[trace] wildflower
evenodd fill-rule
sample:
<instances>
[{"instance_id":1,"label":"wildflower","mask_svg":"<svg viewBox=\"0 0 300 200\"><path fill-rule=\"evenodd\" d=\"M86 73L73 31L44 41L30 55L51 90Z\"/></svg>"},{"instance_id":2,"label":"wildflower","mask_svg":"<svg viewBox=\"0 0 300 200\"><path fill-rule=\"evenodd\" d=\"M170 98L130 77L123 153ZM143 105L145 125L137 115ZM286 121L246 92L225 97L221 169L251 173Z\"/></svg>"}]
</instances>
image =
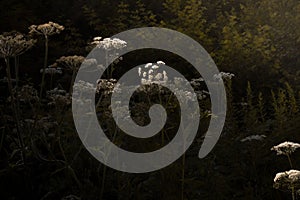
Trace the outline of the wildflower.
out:
<instances>
[{"instance_id":1,"label":"wildflower","mask_svg":"<svg viewBox=\"0 0 300 200\"><path fill-rule=\"evenodd\" d=\"M56 23L49 21L51 22L39 25L31 25L29 28L30 32L28 33L31 34L43 35L45 39L45 53L44 64L43 68L41 85L40 90L40 98L42 98L43 91L45 82L45 74L48 61L48 45L49 41L48 37L55 34L59 34L60 32L64 30L64 27Z\"/></svg>"},{"instance_id":2,"label":"wildflower","mask_svg":"<svg viewBox=\"0 0 300 200\"><path fill-rule=\"evenodd\" d=\"M35 128L42 131L42 132L47 133L48 133L50 129L53 129L57 127L58 126L58 122L57 122L50 117L46 116L48 117L43 117L40 119L36 121L36 125L35 125L36 127Z\"/></svg>"},{"instance_id":3,"label":"wildflower","mask_svg":"<svg viewBox=\"0 0 300 200\"><path fill-rule=\"evenodd\" d=\"M76 55L72 56L63 56L56 60L56 63L59 63L68 68L74 71L75 70L79 69L79 68L84 61L86 59L82 56L79 56Z\"/></svg>"},{"instance_id":4,"label":"wildflower","mask_svg":"<svg viewBox=\"0 0 300 200\"><path fill-rule=\"evenodd\" d=\"M60 67L56 67L48 66L45 70L45 74L50 74L51 75L58 74L62 74L62 69ZM40 73L43 73L44 71L44 69L42 69L41 68Z\"/></svg>"},{"instance_id":5,"label":"wildflower","mask_svg":"<svg viewBox=\"0 0 300 200\"><path fill-rule=\"evenodd\" d=\"M176 88L174 93L176 93L174 94L178 97L181 97L181 99L185 99L186 102L191 101L195 101L197 96L196 95L196 94L191 92L179 89Z\"/></svg>"},{"instance_id":6,"label":"wildflower","mask_svg":"<svg viewBox=\"0 0 300 200\"><path fill-rule=\"evenodd\" d=\"M143 67L139 67L138 72L139 76L143 75L142 76L141 83L143 84L160 83L167 82L168 80L167 72L165 71L159 70L159 66L152 63L148 63L142 68ZM157 63L162 64L164 63L161 61L157 61Z\"/></svg>"},{"instance_id":7,"label":"wildflower","mask_svg":"<svg viewBox=\"0 0 300 200\"><path fill-rule=\"evenodd\" d=\"M157 64L160 65L164 65L166 64L162 61L157 61Z\"/></svg>"},{"instance_id":8,"label":"wildflower","mask_svg":"<svg viewBox=\"0 0 300 200\"><path fill-rule=\"evenodd\" d=\"M20 102L32 102L30 103L37 102L39 99L38 94L36 89L32 86L28 85L24 85L18 93L18 98Z\"/></svg>"},{"instance_id":9,"label":"wildflower","mask_svg":"<svg viewBox=\"0 0 300 200\"><path fill-rule=\"evenodd\" d=\"M163 77L164 76L160 73L157 73L154 79L157 81L160 81Z\"/></svg>"},{"instance_id":10,"label":"wildflower","mask_svg":"<svg viewBox=\"0 0 300 200\"><path fill-rule=\"evenodd\" d=\"M192 86L197 87L201 86L201 82L204 82L204 79L203 78L199 78L197 79L192 79L190 83L191 83Z\"/></svg>"},{"instance_id":11,"label":"wildflower","mask_svg":"<svg viewBox=\"0 0 300 200\"><path fill-rule=\"evenodd\" d=\"M28 33L33 34L44 35L47 39L47 37L55 34L59 34L60 32L64 30L64 27L56 23L49 21L51 22L39 25L31 25L29 28L30 32Z\"/></svg>"},{"instance_id":12,"label":"wildflower","mask_svg":"<svg viewBox=\"0 0 300 200\"><path fill-rule=\"evenodd\" d=\"M94 37L93 40L94 41L90 43L93 45L98 45L100 42L102 38L103 37Z\"/></svg>"},{"instance_id":13,"label":"wildflower","mask_svg":"<svg viewBox=\"0 0 300 200\"><path fill-rule=\"evenodd\" d=\"M153 64L152 69L159 69L159 66L158 65L154 65Z\"/></svg>"},{"instance_id":14,"label":"wildflower","mask_svg":"<svg viewBox=\"0 0 300 200\"><path fill-rule=\"evenodd\" d=\"M152 66L152 63L147 63L145 66L145 68L148 68Z\"/></svg>"},{"instance_id":15,"label":"wildflower","mask_svg":"<svg viewBox=\"0 0 300 200\"><path fill-rule=\"evenodd\" d=\"M253 135L246 137L239 141L243 142L250 141L254 140L261 141L265 138L267 137L264 135Z\"/></svg>"},{"instance_id":16,"label":"wildflower","mask_svg":"<svg viewBox=\"0 0 300 200\"><path fill-rule=\"evenodd\" d=\"M62 107L67 106L71 104L71 97L65 90L61 90L57 88L54 89L49 91L47 91L47 95L50 101L49 100L48 106L64 106Z\"/></svg>"},{"instance_id":17,"label":"wildflower","mask_svg":"<svg viewBox=\"0 0 300 200\"><path fill-rule=\"evenodd\" d=\"M146 84L148 84L148 80L144 79L143 77L141 80L141 83L145 85Z\"/></svg>"},{"instance_id":18,"label":"wildflower","mask_svg":"<svg viewBox=\"0 0 300 200\"><path fill-rule=\"evenodd\" d=\"M105 95L108 95L112 93L113 91L118 92L119 92L119 85L117 84L117 80L115 79L101 79L97 80L97 86L96 91L97 93L101 93Z\"/></svg>"},{"instance_id":19,"label":"wildflower","mask_svg":"<svg viewBox=\"0 0 300 200\"><path fill-rule=\"evenodd\" d=\"M271 150L273 150L277 152L277 155L287 155L287 156L294 152L297 148L300 148L300 144L291 142L286 142L288 141L284 142L278 145L271 148Z\"/></svg>"},{"instance_id":20,"label":"wildflower","mask_svg":"<svg viewBox=\"0 0 300 200\"><path fill-rule=\"evenodd\" d=\"M20 55L24 53L32 47L36 42L36 40L26 38L23 34L16 32L9 32L1 35L0 36L0 57L4 58L15 57Z\"/></svg>"},{"instance_id":21,"label":"wildflower","mask_svg":"<svg viewBox=\"0 0 300 200\"><path fill-rule=\"evenodd\" d=\"M205 99L207 96L205 93L207 91L195 91L196 94L198 99L201 100Z\"/></svg>"},{"instance_id":22,"label":"wildflower","mask_svg":"<svg viewBox=\"0 0 300 200\"><path fill-rule=\"evenodd\" d=\"M116 38L111 39L109 38L105 38L101 41L100 42L99 37L95 37L97 38L94 38L94 41L90 44L96 44L97 49L98 48L101 48L108 51L114 49L121 49L126 47L127 46L127 42L124 41L120 39Z\"/></svg>"},{"instance_id":23,"label":"wildflower","mask_svg":"<svg viewBox=\"0 0 300 200\"><path fill-rule=\"evenodd\" d=\"M182 85L183 85L185 80L184 79L179 77L175 77L174 80L175 85L181 86Z\"/></svg>"},{"instance_id":24,"label":"wildflower","mask_svg":"<svg viewBox=\"0 0 300 200\"><path fill-rule=\"evenodd\" d=\"M149 74L151 75L148 75L148 79L151 83L152 82L154 78L153 75ZM157 79L157 82L159 80L159 78L158 80L156 75L155 79Z\"/></svg>"},{"instance_id":25,"label":"wildflower","mask_svg":"<svg viewBox=\"0 0 300 200\"><path fill-rule=\"evenodd\" d=\"M213 78L214 78L214 79L219 81L223 79L224 80L228 80L232 79L235 75L231 73L221 72L219 74L215 74Z\"/></svg>"},{"instance_id":26,"label":"wildflower","mask_svg":"<svg viewBox=\"0 0 300 200\"><path fill-rule=\"evenodd\" d=\"M86 59L81 63L85 66L94 66L98 64L97 60L92 58L88 59Z\"/></svg>"},{"instance_id":27,"label":"wildflower","mask_svg":"<svg viewBox=\"0 0 300 200\"><path fill-rule=\"evenodd\" d=\"M273 187L277 189L281 189L285 188L286 189L290 189L293 187L298 186L299 188L300 180L300 171L296 170L290 170L288 171L277 173L274 179L274 183Z\"/></svg>"},{"instance_id":28,"label":"wildflower","mask_svg":"<svg viewBox=\"0 0 300 200\"><path fill-rule=\"evenodd\" d=\"M94 37L93 41L94 40L95 41L99 41L103 38L101 37Z\"/></svg>"},{"instance_id":29,"label":"wildflower","mask_svg":"<svg viewBox=\"0 0 300 200\"><path fill-rule=\"evenodd\" d=\"M74 88L76 88L76 91L80 91L82 93L94 93L96 91L96 87L91 83L80 80L74 84Z\"/></svg>"}]
</instances>

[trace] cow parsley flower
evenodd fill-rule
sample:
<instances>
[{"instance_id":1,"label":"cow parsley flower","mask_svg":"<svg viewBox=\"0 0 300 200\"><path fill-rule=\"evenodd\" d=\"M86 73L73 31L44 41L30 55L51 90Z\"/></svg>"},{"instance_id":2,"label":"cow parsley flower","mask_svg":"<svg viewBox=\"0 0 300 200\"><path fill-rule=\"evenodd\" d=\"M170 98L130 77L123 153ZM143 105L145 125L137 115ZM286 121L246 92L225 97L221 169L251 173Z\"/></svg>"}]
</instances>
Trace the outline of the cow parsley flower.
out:
<instances>
[{"instance_id":1,"label":"cow parsley flower","mask_svg":"<svg viewBox=\"0 0 300 200\"><path fill-rule=\"evenodd\" d=\"M93 40L94 41L90 43L93 45L98 45L100 42L102 38L103 37L94 37Z\"/></svg>"},{"instance_id":2,"label":"cow parsley flower","mask_svg":"<svg viewBox=\"0 0 300 200\"><path fill-rule=\"evenodd\" d=\"M38 102L39 99L37 91L33 86L27 85L24 85L24 87L23 85L17 95L19 96L17 96L20 102L29 103L27 102L33 103Z\"/></svg>"},{"instance_id":3,"label":"cow parsley flower","mask_svg":"<svg viewBox=\"0 0 300 200\"><path fill-rule=\"evenodd\" d=\"M38 25L31 25L29 28L30 32L28 33L33 34L44 35L46 37L56 34L62 33L60 32L64 30L64 26L62 26L56 23L50 21L50 22L44 24Z\"/></svg>"},{"instance_id":4,"label":"cow parsley flower","mask_svg":"<svg viewBox=\"0 0 300 200\"><path fill-rule=\"evenodd\" d=\"M40 98L42 98L43 91L45 82L45 76L46 68L48 64L48 50L49 36L61 33L64 29L64 27L56 23L50 21L50 22L44 24L38 25L31 25L29 28L29 34L32 34L43 35L45 39L45 53L44 64L43 69L41 86L40 91Z\"/></svg>"},{"instance_id":5,"label":"cow parsley flower","mask_svg":"<svg viewBox=\"0 0 300 200\"><path fill-rule=\"evenodd\" d=\"M159 66L158 65L154 65L153 64L152 69L159 69Z\"/></svg>"},{"instance_id":6,"label":"cow parsley flower","mask_svg":"<svg viewBox=\"0 0 300 200\"><path fill-rule=\"evenodd\" d=\"M214 78L214 79L219 81L223 79L224 80L228 80L232 79L235 75L231 73L225 72L220 72L219 74L215 74L213 78Z\"/></svg>"},{"instance_id":7,"label":"cow parsley flower","mask_svg":"<svg viewBox=\"0 0 300 200\"><path fill-rule=\"evenodd\" d=\"M61 64L66 67L72 70L76 70L79 69L79 68L85 59L83 56L79 56L76 55L72 56L63 56L56 60L57 65L58 64Z\"/></svg>"},{"instance_id":8,"label":"cow parsley flower","mask_svg":"<svg viewBox=\"0 0 300 200\"><path fill-rule=\"evenodd\" d=\"M32 47L36 42L36 40L26 38L23 34L16 32L7 32L9 33L4 33L1 35L0 36L0 57L4 58L15 57L20 55L24 53Z\"/></svg>"},{"instance_id":9,"label":"cow parsley flower","mask_svg":"<svg viewBox=\"0 0 300 200\"><path fill-rule=\"evenodd\" d=\"M109 38L105 38L101 41L100 37L96 37L91 44L97 45L96 46L97 48L101 48L108 51L111 50L116 49L118 50L126 47L127 46L127 42L122 40L118 38L112 38L114 39Z\"/></svg>"},{"instance_id":10,"label":"cow parsley flower","mask_svg":"<svg viewBox=\"0 0 300 200\"><path fill-rule=\"evenodd\" d=\"M155 83L159 84L160 83L166 83L168 80L167 72L163 70L160 70L158 65L160 65L165 64L165 63L161 61L157 61L157 63L155 64L151 63L147 63L144 67L139 67L138 70L138 74L140 78L141 76L141 83L145 85L146 84L150 84Z\"/></svg>"},{"instance_id":11,"label":"cow parsley flower","mask_svg":"<svg viewBox=\"0 0 300 200\"><path fill-rule=\"evenodd\" d=\"M55 89L48 91L47 90L47 95L49 99L48 107L49 106L56 106L56 107L60 106L62 107L67 106L71 104L71 96L64 90L60 90L62 89L55 88Z\"/></svg>"},{"instance_id":12,"label":"cow parsley flower","mask_svg":"<svg viewBox=\"0 0 300 200\"><path fill-rule=\"evenodd\" d=\"M96 90L96 86L95 88L94 84L84 81L80 80L78 82L74 83L74 90L80 92L80 94L76 94L73 96L79 95L84 96L81 94L94 94Z\"/></svg>"},{"instance_id":13,"label":"cow parsley flower","mask_svg":"<svg viewBox=\"0 0 300 200\"><path fill-rule=\"evenodd\" d=\"M285 141L287 142L284 142L278 145L271 148L271 150L276 151L277 153L277 155L287 155L287 156L294 152L298 148L300 148L300 144L292 142L291 142Z\"/></svg>"},{"instance_id":14,"label":"cow parsley flower","mask_svg":"<svg viewBox=\"0 0 300 200\"><path fill-rule=\"evenodd\" d=\"M148 68L152 66L154 64L150 63L147 63L144 68Z\"/></svg>"},{"instance_id":15,"label":"cow parsley flower","mask_svg":"<svg viewBox=\"0 0 300 200\"><path fill-rule=\"evenodd\" d=\"M164 65L166 64L162 61L157 61L157 64L160 65Z\"/></svg>"},{"instance_id":16,"label":"cow parsley flower","mask_svg":"<svg viewBox=\"0 0 300 200\"><path fill-rule=\"evenodd\" d=\"M293 170L291 170L283 172L277 173L274 179L274 188L279 189L290 189L293 187L298 187L299 189L300 183L300 171L291 169Z\"/></svg>"},{"instance_id":17,"label":"cow parsley flower","mask_svg":"<svg viewBox=\"0 0 300 200\"><path fill-rule=\"evenodd\" d=\"M58 74L62 74L62 69L60 67L56 67L52 65L48 66L45 70L45 74L53 75ZM43 73L44 71L44 69L42 69L41 68L40 73Z\"/></svg>"},{"instance_id":18,"label":"cow parsley flower","mask_svg":"<svg viewBox=\"0 0 300 200\"><path fill-rule=\"evenodd\" d=\"M117 80L115 79L101 79L97 80L97 87L96 92L101 94L108 95L112 93L113 91L118 92L120 92L119 84L117 84Z\"/></svg>"},{"instance_id":19,"label":"cow parsley flower","mask_svg":"<svg viewBox=\"0 0 300 200\"><path fill-rule=\"evenodd\" d=\"M246 137L239 141L243 142L257 140L257 141L261 141L265 138L267 137L264 135L253 135Z\"/></svg>"}]
</instances>

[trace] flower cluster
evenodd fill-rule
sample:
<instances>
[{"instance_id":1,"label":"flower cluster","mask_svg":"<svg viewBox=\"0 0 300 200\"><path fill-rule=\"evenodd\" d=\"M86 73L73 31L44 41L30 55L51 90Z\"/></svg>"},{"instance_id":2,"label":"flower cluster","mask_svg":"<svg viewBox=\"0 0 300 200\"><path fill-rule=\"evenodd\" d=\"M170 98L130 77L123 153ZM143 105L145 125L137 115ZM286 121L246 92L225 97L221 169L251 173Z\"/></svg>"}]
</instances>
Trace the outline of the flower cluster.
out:
<instances>
[{"instance_id":1,"label":"flower cluster","mask_svg":"<svg viewBox=\"0 0 300 200\"><path fill-rule=\"evenodd\" d=\"M289 155L294 152L297 148L300 148L300 144L292 142L285 141L287 142L284 142L278 145L271 148L271 150L273 150L277 152L277 155Z\"/></svg>"},{"instance_id":2,"label":"flower cluster","mask_svg":"<svg viewBox=\"0 0 300 200\"><path fill-rule=\"evenodd\" d=\"M56 63L61 64L67 68L73 70L71 71L75 71L78 70L83 62L84 62L85 58L83 56L79 56L75 55L73 56L63 56L56 60Z\"/></svg>"},{"instance_id":3,"label":"flower cluster","mask_svg":"<svg viewBox=\"0 0 300 200\"><path fill-rule=\"evenodd\" d=\"M20 102L37 102L39 99L37 90L32 86L28 85L24 85L18 93L18 98Z\"/></svg>"},{"instance_id":4,"label":"flower cluster","mask_svg":"<svg viewBox=\"0 0 300 200\"><path fill-rule=\"evenodd\" d=\"M293 187L299 187L300 185L300 171L296 170L290 170L288 171L277 173L274 179L274 188L279 189L286 189L284 188L290 189Z\"/></svg>"},{"instance_id":5,"label":"flower cluster","mask_svg":"<svg viewBox=\"0 0 300 200\"><path fill-rule=\"evenodd\" d=\"M159 61L155 64L154 63L150 63L146 64L143 68L141 67L138 68L138 74L140 78L141 76L141 83L147 85L145 84L160 83L165 83L168 81L168 77L166 71L163 70L163 71L160 70L160 66L165 65L165 63L161 61Z\"/></svg>"},{"instance_id":6,"label":"flower cluster","mask_svg":"<svg viewBox=\"0 0 300 200\"><path fill-rule=\"evenodd\" d=\"M110 39L112 38L105 38L101 41L102 38L100 37L95 37L91 43L92 45L96 45L97 48L101 48L108 51L110 50L117 49L117 50L120 49L125 48L127 46L127 42L124 41L120 39L116 38Z\"/></svg>"},{"instance_id":7,"label":"flower cluster","mask_svg":"<svg viewBox=\"0 0 300 200\"><path fill-rule=\"evenodd\" d=\"M64 27L56 23L49 21L51 22L39 25L31 25L29 28L30 32L28 33L33 34L44 35L46 37L56 34L58 34L65 29L64 28Z\"/></svg>"},{"instance_id":8,"label":"flower cluster","mask_svg":"<svg viewBox=\"0 0 300 200\"><path fill-rule=\"evenodd\" d=\"M214 78L214 79L219 81L223 79L224 80L231 80L235 75L231 73L227 72L220 72L219 74L215 74L213 78Z\"/></svg>"},{"instance_id":9,"label":"flower cluster","mask_svg":"<svg viewBox=\"0 0 300 200\"><path fill-rule=\"evenodd\" d=\"M240 140L241 142L252 141L254 140L261 141L265 138L266 138L266 135L253 135L246 137Z\"/></svg>"},{"instance_id":10,"label":"flower cluster","mask_svg":"<svg viewBox=\"0 0 300 200\"><path fill-rule=\"evenodd\" d=\"M5 33L1 35L0 36L0 57L5 58L18 56L24 53L32 47L36 42L36 40L31 39L27 39L23 34L16 32L8 32L10 33Z\"/></svg>"},{"instance_id":11,"label":"flower cluster","mask_svg":"<svg viewBox=\"0 0 300 200\"><path fill-rule=\"evenodd\" d=\"M84 65L89 67L92 66L96 66L98 63L96 59L92 58L88 59L86 59L81 63Z\"/></svg>"},{"instance_id":12,"label":"flower cluster","mask_svg":"<svg viewBox=\"0 0 300 200\"><path fill-rule=\"evenodd\" d=\"M118 87L117 80L115 79L100 79L98 80L97 81L97 93L104 94L104 95L108 95L112 93L115 88L115 91L117 91Z\"/></svg>"},{"instance_id":13,"label":"flower cluster","mask_svg":"<svg viewBox=\"0 0 300 200\"><path fill-rule=\"evenodd\" d=\"M91 83L80 80L74 84L74 90L82 92L80 93L82 94L88 94L95 93L96 89L96 87Z\"/></svg>"},{"instance_id":14,"label":"flower cluster","mask_svg":"<svg viewBox=\"0 0 300 200\"><path fill-rule=\"evenodd\" d=\"M99 45L101 41L102 37L101 37L97 36L99 37L94 37L93 40L94 41L90 43L93 45Z\"/></svg>"},{"instance_id":15,"label":"flower cluster","mask_svg":"<svg viewBox=\"0 0 300 200\"><path fill-rule=\"evenodd\" d=\"M40 130L45 133L49 133L49 130L54 129L58 126L58 122L53 119L49 116L45 117L43 117L36 122L35 128L39 130Z\"/></svg>"},{"instance_id":16,"label":"flower cluster","mask_svg":"<svg viewBox=\"0 0 300 200\"><path fill-rule=\"evenodd\" d=\"M62 74L62 69L55 64L49 66L45 69L46 70L42 69L41 68L40 73L43 73L45 71L45 74L55 75L56 74Z\"/></svg>"},{"instance_id":17,"label":"flower cluster","mask_svg":"<svg viewBox=\"0 0 300 200\"><path fill-rule=\"evenodd\" d=\"M197 79L192 79L191 82L190 82L193 87L200 87L201 86L201 82L204 82L204 79L203 78L199 78Z\"/></svg>"},{"instance_id":18,"label":"flower cluster","mask_svg":"<svg viewBox=\"0 0 300 200\"><path fill-rule=\"evenodd\" d=\"M190 101L195 101L197 98L196 94L189 91L186 91L175 88L175 95L179 97L181 96L183 100L184 98L187 102Z\"/></svg>"},{"instance_id":19,"label":"flower cluster","mask_svg":"<svg viewBox=\"0 0 300 200\"><path fill-rule=\"evenodd\" d=\"M47 95L50 101L49 100L48 106L67 106L71 104L71 97L65 90L61 90L57 88L54 89L49 91L47 91Z\"/></svg>"}]
</instances>

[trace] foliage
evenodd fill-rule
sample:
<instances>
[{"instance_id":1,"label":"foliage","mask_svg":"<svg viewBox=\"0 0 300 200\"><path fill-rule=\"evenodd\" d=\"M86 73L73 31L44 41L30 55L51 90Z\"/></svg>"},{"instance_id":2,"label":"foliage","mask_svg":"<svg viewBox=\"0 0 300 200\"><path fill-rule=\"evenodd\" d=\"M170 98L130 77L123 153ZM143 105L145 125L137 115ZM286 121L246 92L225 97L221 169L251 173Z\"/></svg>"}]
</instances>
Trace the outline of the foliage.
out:
<instances>
[{"instance_id":1,"label":"foliage","mask_svg":"<svg viewBox=\"0 0 300 200\"><path fill-rule=\"evenodd\" d=\"M285 181L291 173L285 164L285 160L270 153L270 148L275 144L287 140L300 141L299 131L300 109L300 59L299 49L300 37L300 5L298 0L253 1L219 0L214 1L182 0L137 1L131 0L118 1L114 0L84 0L48 1L30 0L20 1L0 1L0 32L18 30L0 35L0 47L2 58L0 64L0 122L0 199L110 199L286 199L290 197L272 188L272 180L278 171L286 171L282 176ZM91 46L112 41L109 37L121 31L142 26L157 26L171 28L189 35L205 47L222 71L229 71L236 76L226 80L226 72L215 76L225 80L228 103L228 110L225 127L221 138L214 150L205 158L201 160L196 158L211 117L209 110L210 102L206 87L198 76L192 81L202 108L200 128L196 140L184 156L163 170L146 174L126 174L107 168L94 159L82 145L74 128L71 110L71 93L75 74ZM172 139L165 129L160 136L141 145L138 141L127 138L116 126L109 111L110 97L117 78L131 65L143 56L132 56L128 59L115 56L117 59L107 76L113 79L101 79L96 87L82 83L74 87L84 87L97 93L98 106L96 111L104 113L99 119L104 127L114 133L110 137L116 144L126 148L145 151L160 147ZM141 89L133 98L140 101L132 106L134 119L141 124L146 124L150 119L143 117L149 107L148 103L162 103L175 114L179 110L175 99L165 99L168 92L152 85ZM53 26L59 30L51 32L51 40L35 40L31 36L17 32L27 32L31 24L43 25L30 27L34 31ZM141 71L140 77L145 79L144 83L155 81L168 81L168 75L164 71L150 78L148 70L146 79ZM164 57L170 66L175 65L184 71L190 71L187 65L159 52L159 56ZM178 116L173 114L168 125L171 131L177 129ZM293 167L299 167L299 151L294 151ZM151 59L157 55L152 51L143 60ZM65 26L64 28L56 23L43 24L51 19ZM102 65L92 60L84 60L98 67ZM40 95L37 90L41 81L41 71L43 78ZM49 56L49 63L55 63L48 66L48 44L50 49ZM3 51L8 47L16 52ZM146 91L154 89L149 95ZM100 35L107 39L95 37ZM120 105L120 112L124 111ZM45 45L45 58L43 51Z\"/></svg>"}]
</instances>

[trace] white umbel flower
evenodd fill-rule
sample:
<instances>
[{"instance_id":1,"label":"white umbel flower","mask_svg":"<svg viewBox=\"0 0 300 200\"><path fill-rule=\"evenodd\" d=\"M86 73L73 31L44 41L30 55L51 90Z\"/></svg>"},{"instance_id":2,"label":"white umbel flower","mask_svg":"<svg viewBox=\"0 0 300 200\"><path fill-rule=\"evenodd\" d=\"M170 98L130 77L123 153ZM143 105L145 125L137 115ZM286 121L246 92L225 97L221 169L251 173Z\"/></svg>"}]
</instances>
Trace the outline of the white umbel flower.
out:
<instances>
[{"instance_id":1,"label":"white umbel flower","mask_svg":"<svg viewBox=\"0 0 300 200\"><path fill-rule=\"evenodd\" d=\"M285 141L287 142L284 142L278 145L271 148L271 150L273 150L277 152L277 155L289 155L295 151L296 151L297 148L300 148L300 144L292 142L291 142Z\"/></svg>"},{"instance_id":2,"label":"white umbel flower","mask_svg":"<svg viewBox=\"0 0 300 200\"><path fill-rule=\"evenodd\" d=\"M160 65L164 65L166 64L162 61L157 61L157 64Z\"/></svg>"},{"instance_id":3,"label":"white umbel flower","mask_svg":"<svg viewBox=\"0 0 300 200\"><path fill-rule=\"evenodd\" d=\"M257 141L261 141L265 138L267 137L264 135L253 135L246 137L239 141L243 142L256 140Z\"/></svg>"}]
</instances>

